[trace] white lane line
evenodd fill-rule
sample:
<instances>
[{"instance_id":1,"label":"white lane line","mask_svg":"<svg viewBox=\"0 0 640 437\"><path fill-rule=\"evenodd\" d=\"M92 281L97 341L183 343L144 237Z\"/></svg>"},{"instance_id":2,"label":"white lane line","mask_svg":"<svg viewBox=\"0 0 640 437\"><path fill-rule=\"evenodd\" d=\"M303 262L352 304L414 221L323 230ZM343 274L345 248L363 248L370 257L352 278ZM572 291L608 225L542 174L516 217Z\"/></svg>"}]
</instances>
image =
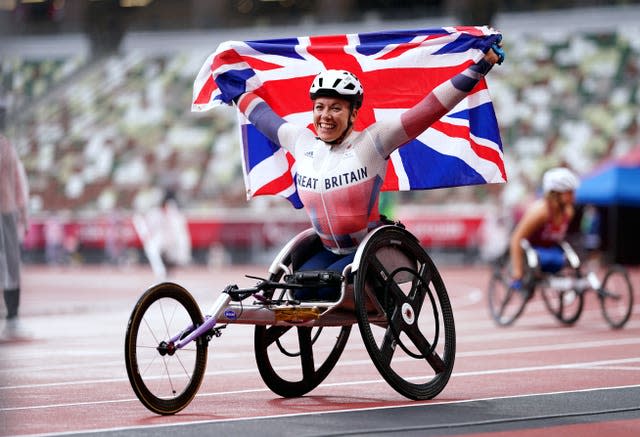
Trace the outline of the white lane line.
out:
<instances>
[{"instance_id":1,"label":"white lane line","mask_svg":"<svg viewBox=\"0 0 640 437\"><path fill-rule=\"evenodd\" d=\"M612 346L622 346L640 344L640 337L638 338L630 338L610 340L599 340L560 344L548 345L528 346L513 348L490 349L468 352L457 353L455 357L471 357L506 354L525 353L548 351L567 350L584 349L605 347Z\"/></svg>"},{"instance_id":2,"label":"white lane line","mask_svg":"<svg viewBox=\"0 0 640 437\"><path fill-rule=\"evenodd\" d=\"M594 361L579 363L521 367L490 370L484 370L464 372L454 372L451 378L517 373L534 372L546 370L562 370L573 369L598 370L611 364L640 363L640 357L615 360ZM82 402L38 405L32 406L0 408L0 412L31 410L45 409L50 408L60 408L109 404L135 402L139 402L137 398L128 398L124 399ZM220 392L198 393L195 397L233 396L232 395L270 392L268 388L246 389ZM323 383L318 387L339 387L365 385L385 383L382 378L375 379L330 383ZM417 377L413 378L405 378L408 380L415 379L420 380L424 377Z\"/></svg>"},{"instance_id":3,"label":"white lane line","mask_svg":"<svg viewBox=\"0 0 640 437\"><path fill-rule=\"evenodd\" d=\"M468 358L515 354L520 353L529 353L551 351L585 349L598 348L606 346L624 346L640 344L640 338L627 338L623 339L603 340L550 345L528 346L513 348L504 348L483 350L457 353L455 358ZM49 383L33 384L28 384L5 386L0 387L0 391L5 390L27 389L34 388L69 386L105 383L115 383L124 381L128 381L128 378L119 378L99 379ZM249 368L224 370L208 372L204 376L221 376L254 373L258 370L254 367ZM367 365L371 363L370 358L356 360L343 360L338 363L339 367L348 366ZM280 366L278 370L294 370L300 368L297 366ZM411 362L414 358L407 357L395 360L397 363L406 362ZM41 371L50 371L50 368L42 368ZM640 358L629 358L632 360L640 360ZM29 370L35 372L39 370Z\"/></svg>"},{"instance_id":4,"label":"white lane line","mask_svg":"<svg viewBox=\"0 0 640 437\"><path fill-rule=\"evenodd\" d=\"M489 344L493 341L505 341L515 339L522 340L532 338L540 340L552 337L557 338L559 334L556 330L539 330L534 329L522 330L518 330L503 328L493 329L489 332L479 332L464 328L475 334L458 335L456 341L459 346L465 343L478 343L479 339L484 344ZM72 363L68 364L51 365L45 366L40 365L36 366L20 366L19 370L23 372L27 371L36 373L49 372L61 370L70 370L87 369L87 364L77 360ZM220 349L216 343L212 343L211 348L215 350L215 359L221 361L225 359L254 358L253 344L247 344L246 350L239 350L231 352L224 352L224 349ZM110 367L123 367L123 360L122 358L115 360L104 360L100 362L91 364L94 369ZM5 374L15 374L17 368L8 366L0 366L0 375ZM621 339L605 340L607 345L625 345L629 343L620 343L629 340ZM465 356L465 352L458 352L457 357ZM565 346L559 346L570 348L572 344L565 344ZM640 341L634 339L630 339L631 343ZM119 351L117 356L122 356ZM458 346L458 350L463 349ZM0 391L4 388L0 386ZM353 341L359 341L358 338ZM508 351L511 349L504 349Z\"/></svg>"}]
</instances>

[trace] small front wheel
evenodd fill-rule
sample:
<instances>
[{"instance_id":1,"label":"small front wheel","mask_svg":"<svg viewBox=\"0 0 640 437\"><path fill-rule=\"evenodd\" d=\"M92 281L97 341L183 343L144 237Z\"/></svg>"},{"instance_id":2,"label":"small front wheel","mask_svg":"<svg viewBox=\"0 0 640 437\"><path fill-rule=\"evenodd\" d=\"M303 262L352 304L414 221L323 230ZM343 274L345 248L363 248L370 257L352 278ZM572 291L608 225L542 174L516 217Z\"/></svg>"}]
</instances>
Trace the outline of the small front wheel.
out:
<instances>
[{"instance_id":1,"label":"small front wheel","mask_svg":"<svg viewBox=\"0 0 640 437\"><path fill-rule=\"evenodd\" d=\"M196 395L205 373L207 358L207 340L202 336L179 350L174 347L175 339L183 338L204 322L201 311L190 293L185 289L174 283L161 283L147 290L140 298L133 310L128 323L125 340L125 360L128 377L134 392L143 405L153 412L164 415L174 414L186 407Z\"/></svg>"},{"instance_id":2,"label":"small front wheel","mask_svg":"<svg viewBox=\"0 0 640 437\"><path fill-rule=\"evenodd\" d=\"M619 329L623 327L629 319L631 315L633 304L633 289L627 271L621 266L613 266L607 272L603 280L601 288L597 291L603 316L610 326L615 329Z\"/></svg>"}]
</instances>

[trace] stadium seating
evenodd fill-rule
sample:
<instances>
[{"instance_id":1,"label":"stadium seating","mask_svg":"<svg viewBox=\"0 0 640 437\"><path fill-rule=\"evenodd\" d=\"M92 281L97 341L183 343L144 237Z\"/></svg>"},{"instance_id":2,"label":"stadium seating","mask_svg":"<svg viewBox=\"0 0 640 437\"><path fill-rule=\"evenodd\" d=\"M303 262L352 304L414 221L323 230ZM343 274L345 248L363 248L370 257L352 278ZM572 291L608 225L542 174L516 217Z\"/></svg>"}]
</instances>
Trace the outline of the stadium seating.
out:
<instances>
[{"instance_id":1,"label":"stadium seating","mask_svg":"<svg viewBox=\"0 0 640 437\"><path fill-rule=\"evenodd\" d=\"M178 55L131 53L116 55L88 64L86 59L71 57L64 59L1 59L2 82L11 94L19 96L24 118L9 131L23 156L30 180L33 212L65 210L79 211L140 210L158 202L163 187L176 187L187 209L196 210L245 205L235 114L231 109L198 114L190 112L192 82L204 58L201 52L185 52ZM566 163L583 175L604 157L620 155L640 143L639 116L640 37L628 32L555 35L549 38L516 35L506 40L507 61L488 77L500 124L510 182L501 193L506 205L518 203L524 193L534 188L542 173L549 166ZM445 199L463 202L483 200L491 190L488 186L403 194L407 201L437 203Z\"/></svg>"}]
</instances>

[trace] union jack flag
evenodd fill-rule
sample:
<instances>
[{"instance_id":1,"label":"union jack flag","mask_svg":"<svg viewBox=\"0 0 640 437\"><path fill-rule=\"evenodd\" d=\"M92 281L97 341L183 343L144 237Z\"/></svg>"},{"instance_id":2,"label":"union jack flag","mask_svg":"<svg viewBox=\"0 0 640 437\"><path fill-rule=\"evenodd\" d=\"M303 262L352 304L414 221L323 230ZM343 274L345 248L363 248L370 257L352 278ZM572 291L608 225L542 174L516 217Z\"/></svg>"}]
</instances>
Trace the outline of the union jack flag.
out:
<instances>
[{"instance_id":1,"label":"union jack flag","mask_svg":"<svg viewBox=\"0 0 640 437\"><path fill-rule=\"evenodd\" d=\"M415 105L435 87L481 59L499 34L489 27L454 27L248 41L231 41L223 43L207 58L194 83L192 111L204 111L221 104L231 104L234 98L247 91L253 91L267 102L275 112L288 121L312 128L312 105L309 99L309 88L315 75L323 69L339 69L351 71L359 78L365 91L364 102L355 124L355 130L361 130L377 120L399 116L403 111ZM391 156L382 191L424 189L507 182L499 129L486 81L482 79L462 102L415 139L398 149ZM272 143L240 113L244 177L248 198L255 195L276 194L287 198L297 207L302 207L295 186L295 161L289 153Z\"/></svg>"}]
</instances>

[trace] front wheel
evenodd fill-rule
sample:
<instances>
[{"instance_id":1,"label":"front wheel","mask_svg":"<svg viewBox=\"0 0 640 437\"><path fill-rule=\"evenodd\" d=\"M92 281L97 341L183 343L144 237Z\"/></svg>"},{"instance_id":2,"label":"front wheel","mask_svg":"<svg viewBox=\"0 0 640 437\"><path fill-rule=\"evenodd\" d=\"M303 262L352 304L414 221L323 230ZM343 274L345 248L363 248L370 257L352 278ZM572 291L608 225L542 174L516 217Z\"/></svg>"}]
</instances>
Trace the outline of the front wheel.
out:
<instances>
[{"instance_id":1,"label":"front wheel","mask_svg":"<svg viewBox=\"0 0 640 437\"><path fill-rule=\"evenodd\" d=\"M629 319L631 315L633 304L633 289L626 269L620 266L613 266L607 272L603 280L601 288L597 291L603 316L610 326L615 329L619 329L623 327Z\"/></svg>"},{"instance_id":2,"label":"front wheel","mask_svg":"<svg viewBox=\"0 0 640 437\"><path fill-rule=\"evenodd\" d=\"M143 405L155 413L165 415L175 414L186 407L196 395L205 373L207 358L207 340L203 335L181 349L174 348L175 339L183 338L204 322L201 311L190 293L179 285L171 283L161 283L147 290L140 298L133 310L128 323L125 339L125 361L128 377L134 392Z\"/></svg>"}]
</instances>

